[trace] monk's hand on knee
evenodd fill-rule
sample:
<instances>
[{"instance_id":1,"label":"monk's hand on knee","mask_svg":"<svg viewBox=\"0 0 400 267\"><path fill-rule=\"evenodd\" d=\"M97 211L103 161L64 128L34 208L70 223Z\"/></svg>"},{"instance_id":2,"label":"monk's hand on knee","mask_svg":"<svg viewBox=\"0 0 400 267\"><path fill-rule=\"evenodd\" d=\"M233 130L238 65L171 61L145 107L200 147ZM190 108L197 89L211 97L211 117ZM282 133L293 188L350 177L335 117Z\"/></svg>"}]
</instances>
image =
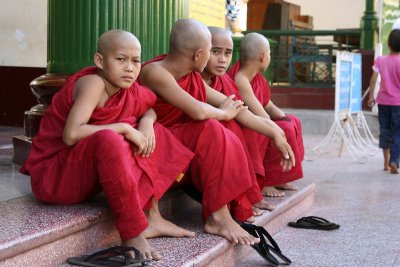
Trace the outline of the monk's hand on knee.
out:
<instances>
[{"instance_id":1,"label":"monk's hand on knee","mask_svg":"<svg viewBox=\"0 0 400 267\"><path fill-rule=\"evenodd\" d=\"M249 108L246 106L244 106L244 102L240 100L234 100L235 95L229 95L225 100L219 107L221 109L225 110L227 114L225 120L228 121L236 117L236 115L242 111L243 110Z\"/></svg>"},{"instance_id":2,"label":"monk's hand on knee","mask_svg":"<svg viewBox=\"0 0 400 267\"><path fill-rule=\"evenodd\" d=\"M133 143L137 146L137 150L136 150L135 154L142 154L144 150L147 146L147 141L145 137L141 132L136 129L132 127L124 135L126 139Z\"/></svg>"},{"instance_id":3,"label":"monk's hand on knee","mask_svg":"<svg viewBox=\"0 0 400 267\"><path fill-rule=\"evenodd\" d=\"M155 136L154 127L153 123L140 123L138 129L143 135L146 140L146 146L145 146L140 154L143 157L149 157L152 152L154 151L156 143Z\"/></svg>"},{"instance_id":4,"label":"monk's hand on knee","mask_svg":"<svg viewBox=\"0 0 400 267\"><path fill-rule=\"evenodd\" d=\"M152 137L150 137L146 138L147 143L146 144L146 148L143 150L142 157L149 157L152 152L154 151L155 147L155 140L154 136Z\"/></svg>"},{"instance_id":5,"label":"monk's hand on knee","mask_svg":"<svg viewBox=\"0 0 400 267\"><path fill-rule=\"evenodd\" d=\"M280 148L282 155L281 164L283 171L289 171L294 165L295 167L295 159L294 154L292 150L290 145L287 143L285 143L282 148L281 150Z\"/></svg>"},{"instance_id":6,"label":"monk's hand on knee","mask_svg":"<svg viewBox=\"0 0 400 267\"><path fill-rule=\"evenodd\" d=\"M291 163L291 167L295 166L295 158L294 153L290 145L288 144L287 143L287 148L289 156L289 159Z\"/></svg>"}]
</instances>

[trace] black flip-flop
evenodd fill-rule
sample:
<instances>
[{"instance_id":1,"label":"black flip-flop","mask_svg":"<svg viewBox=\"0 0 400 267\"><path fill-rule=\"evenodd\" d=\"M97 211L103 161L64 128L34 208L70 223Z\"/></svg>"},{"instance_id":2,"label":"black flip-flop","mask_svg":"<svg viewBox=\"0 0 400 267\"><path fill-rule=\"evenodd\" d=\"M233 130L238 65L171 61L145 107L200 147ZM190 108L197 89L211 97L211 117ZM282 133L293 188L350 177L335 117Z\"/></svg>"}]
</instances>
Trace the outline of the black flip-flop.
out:
<instances>
[{"instance_id":1,"label":"black flip-flop","mask_svg":"<svg viewBox=\"0 0 400 267\"><path fill-rule=\"evenodd\" d=\"M292 261L284 255L282 253L278 245L272 237L265 228L251 224L247 223L240 223L241 227L253 236L260 239L260 242L251 246L258 252L260 256L264 258L266 261L274 266L277 266L282 264L289 265ZM284 261L280 263L273 254L274 254ZM271 245L267 243L266 237L271 244Z\"/></svg>"},{"instance_id":2,"label":"black flip-flop","mask_svg":"<svg viewBox=\"0 0 400 267\"><path fill-rule=\"evenodd\" d=\"M315 216L309 216L307 217L303 217L299 219L295 222L289 222L288 225L295 228L311 229L322 230L332 230L337 229L341 226L337 224L329 221L323 218Z\"/></svg>"},{"instance_id":3,"label":"black flip-flop","mask_svg":"<svg viewBox=\"0 0 400 267\"><path fill-rule=\"evenodd\" d=\"M80 266L95 267L124 267L145 266L152 260L146 259L140 259L140 253L137 249L133 247L119 246L115 246L89 255L85 255L78 257L74 257L68 258L67 262L72 265ZM134 252L135 256L134 258L128 256L127 253L129 252Z\"/></svg>"}]
</instances>

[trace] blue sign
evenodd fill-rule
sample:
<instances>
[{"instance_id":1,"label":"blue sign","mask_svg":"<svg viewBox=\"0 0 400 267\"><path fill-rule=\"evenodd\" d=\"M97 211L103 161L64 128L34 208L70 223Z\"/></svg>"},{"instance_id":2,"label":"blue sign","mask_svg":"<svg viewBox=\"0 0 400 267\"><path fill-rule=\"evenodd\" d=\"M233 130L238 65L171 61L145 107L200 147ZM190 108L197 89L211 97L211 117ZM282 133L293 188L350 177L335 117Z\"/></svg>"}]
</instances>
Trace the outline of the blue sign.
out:
<instances>
[{"instance_id":1,"label":"blue sign","mask_svg":"<svg viewBox=\"0 0 400 267\"><path fill-rule=\"evenodd\" d=\"M362 79L361 81L362 71L361 67L362 63L361 54L352 54L353 56L352 73L352 79L351 96L350 109L350 113L353 113L362 112Z\"/></svg>"},{"instance_id":2,"label":"blue sign","mask_svg":"<svg viewBox=\"0 0 400 267\"><path fill-rule=\"evenodd\" d=\"M351 76L352 72L352 62L350 61L344 60L340 62L340 76L339 89L340 87L339 94L339 111L341 111L346 110L350 108L350 100L351 86L352 80Z\"/></svg>"},{"instance_id":3,"label":"blue sign","mask_svg":"<svg viewBox=\"0 0 400 267\"><path fill-rule=\"evenodd\" d=\"M361 78L362 72L361 67L362 59L360 54L345 52L338 52L337 55L336 70L335 111L335 119L339 119L339 113L343 115L355 113L362 111L362 96L361 85L362 81Z\"/></svg>"}]
</instances>

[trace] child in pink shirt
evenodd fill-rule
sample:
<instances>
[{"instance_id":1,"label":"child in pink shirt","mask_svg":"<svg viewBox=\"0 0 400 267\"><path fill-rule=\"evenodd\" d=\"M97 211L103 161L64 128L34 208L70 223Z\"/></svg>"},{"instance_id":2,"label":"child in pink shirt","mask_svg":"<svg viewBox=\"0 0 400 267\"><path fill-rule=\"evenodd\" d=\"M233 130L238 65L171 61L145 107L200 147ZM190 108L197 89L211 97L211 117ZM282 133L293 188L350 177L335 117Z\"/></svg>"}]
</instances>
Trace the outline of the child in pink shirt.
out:
<instances>
[{"instance_id":1,"label":"child in pink shirt","mask_svg":"<svg viewBox=\"0 0 400 267\"><path fill-rule=\"evenodd\" d=\"M379 147L383 149L384 161L384 170L390 170L390 172L395 174L399 173L400 139L400 29L395 29L389 34L388 45L391 51L389 55L385 56L377 57L373 66L373 74L370 81L370 88L368 104L369 106L373 106L376 102L378 105L378 113L380 126ZM381 78L380 90L375 101L374 97L374 90L376 81L379 74L380 74Z\"/></svg>"}]
</instances>

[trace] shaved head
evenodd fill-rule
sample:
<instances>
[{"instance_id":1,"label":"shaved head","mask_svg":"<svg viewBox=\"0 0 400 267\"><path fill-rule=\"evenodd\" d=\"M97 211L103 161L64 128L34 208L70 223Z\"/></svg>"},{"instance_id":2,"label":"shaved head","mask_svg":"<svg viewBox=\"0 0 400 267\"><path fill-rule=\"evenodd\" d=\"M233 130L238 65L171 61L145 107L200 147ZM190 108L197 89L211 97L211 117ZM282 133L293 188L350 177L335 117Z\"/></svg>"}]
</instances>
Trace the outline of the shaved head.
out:
<instances>
[{"instance_id":1,"label":"shaved head","mask_svg":"<svg viewBox=\"0 0 400 267\"><path fill-rule=\"evenodd\" d=\"M231 37L231 34L227 31L224 29L217 27L213 26L209 26L208 28L212 36L224 36Z\"/></svg>"},{"instance_id":2,"label":"shaved head","mask_svg":"<svg viewBox=\"0 0 400 267\"><path fill-rule=\"evenodd\" d=\"M213 41L215 38L222 37L226 37L230 39L231 39L231 34L227 31L221 28L213 26L209 26L208 28L211 34Z\"/></svg>"},{"instance_id":3,"label":"shaved head","mask_svg":"<svg viewBox=\"0 0 400 267\"><path fill-rule=\"evenodd\" d=\"M211 36L210 32L206 26L200 22L196 20L192 19L181 19L176 21L172 27L170 37L170 53L177 53L181 54L190 55L194 51L198 49L204 49L207 45L211 43Z\"/></svg>"},{"instance_id":4,"label":"shaved head","mask_svg":"<svg viewBox=\"0 0 400 267\"><path fill-rule=\"evenodd\" d=\"M121 30L111 30L104 33L99 37L97 45L97 50L96 52L100 54L105 56L108 52L109 53L111 49L115 49L115 47L118 47L125 43L130 42L135 42L138 47L140 48L140 43L136 36L131 33L127 31Z\"/></svg>"},{"instance_id":5,"label":"shaved head","mask_svg":"<svg viewBox=\"0 0 400 267\"><path fill-rule=\"evenodd\" d=\"M245 62L245 61L254 59L256 58L267 49L269 50L270 48L267 38L262 35L258 33L250 33L246 34L241 42L240 49L240 58L241 62Z\"/></svg>"}]
</instances>

